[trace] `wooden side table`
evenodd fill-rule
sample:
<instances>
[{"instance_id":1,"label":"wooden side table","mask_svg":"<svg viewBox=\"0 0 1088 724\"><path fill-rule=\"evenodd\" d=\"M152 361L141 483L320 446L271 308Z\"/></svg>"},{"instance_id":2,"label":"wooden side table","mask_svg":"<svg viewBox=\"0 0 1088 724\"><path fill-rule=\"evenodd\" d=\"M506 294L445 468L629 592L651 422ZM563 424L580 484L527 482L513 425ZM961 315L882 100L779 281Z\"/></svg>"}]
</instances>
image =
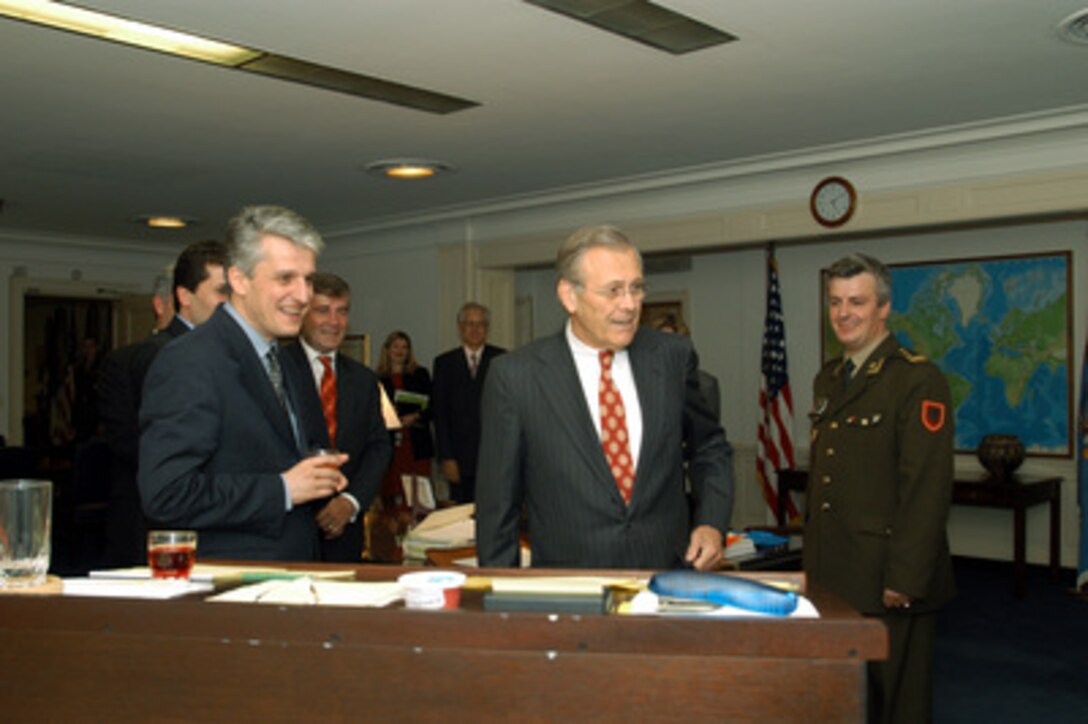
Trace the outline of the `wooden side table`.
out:
<instances>
[{"instance_id":1,"label":"wooden side table","mask_svg":"<svg viewBox=\"0 0 1088 724\"><path fill-rule=\"evenodd\" d=\"M958 476L954 483L953 504L1013 510L1013 531L1014 581L1013 590L1016 597L1022 598L1026 591L1026 512L1029 507L1050 501L1049 537L1050 571L1051 579L1057 581L1060 577L1061 476L1014 475L1007 481L1001 482L989 477L987 473L980 473L975 476Z\"/></svg>"},{"instance_id":2,"label":"wooden side table","mask_svg":"<svg viewBox=\"0 0 1088 724\"><path fill-rule=\"evenodd\" d=\"M1061 477L1025 474L1015 475L1006 481L994 480L987 472L975 474L959 474L954 482L953 504L988 508L1009 509L1013 510L1013 557L1014 571L1013 594L1020 599L1026 594L1026 512L1028 508L1046 502L1050 504L1049 536L1050 572L1052 580L1060 581ZM779 525L786 525L786 497L790 491L804 491L807 485L808 471L803 469L779 470L777 487L778 501L777 517Z\"/></svg>"}]
</instances>

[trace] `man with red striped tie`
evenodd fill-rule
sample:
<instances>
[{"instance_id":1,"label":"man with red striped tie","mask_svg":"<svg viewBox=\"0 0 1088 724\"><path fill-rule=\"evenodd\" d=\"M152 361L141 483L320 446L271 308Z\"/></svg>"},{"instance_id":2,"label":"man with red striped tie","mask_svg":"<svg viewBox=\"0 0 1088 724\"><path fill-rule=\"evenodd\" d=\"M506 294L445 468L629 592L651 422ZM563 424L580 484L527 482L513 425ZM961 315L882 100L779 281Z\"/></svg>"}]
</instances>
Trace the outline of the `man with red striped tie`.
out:
<instances>
[{"instance_id":1,"label":"man with red striped tie","mask_svg":"<svg viewBox=\"0 0 1088 724\"><path fill-rule=\"evenodd\" d=\"M350 288L344 280L334 274L316 273L313 279L313 298L302 323L299 343L284 349L285 373L296 375L296 389L304 391L299 402L300 428L304 443L311 449L335 449L349 456L342 470L349 483L346 490L329 498L313 502L315 518L321 536L321 560L333 562L357 562L361 559L364 539L363 516L379 490L381 480L392 454L391 442L381 415L377 376L361 363L338 351L348 331L350 304Z\"/></svg>"}]
</instances>

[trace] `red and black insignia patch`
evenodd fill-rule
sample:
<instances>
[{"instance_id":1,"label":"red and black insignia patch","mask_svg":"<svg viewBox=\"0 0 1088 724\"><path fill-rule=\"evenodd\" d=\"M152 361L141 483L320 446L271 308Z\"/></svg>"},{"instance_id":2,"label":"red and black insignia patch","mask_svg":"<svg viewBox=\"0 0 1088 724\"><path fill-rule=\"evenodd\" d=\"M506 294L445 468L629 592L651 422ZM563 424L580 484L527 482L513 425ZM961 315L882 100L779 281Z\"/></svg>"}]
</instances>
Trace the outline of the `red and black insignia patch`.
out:
<instances>
[{"instance_id":1,"label":"red and black insignia patch","mask_svg":"<svg viewBox=\"0 0 1088 724\"><path fill-rule=\"evenodd\" d=\"M942 429L946 420L946 404L931 400L923 400L921 407L921 421L924 427L929 431L935 433Z\"/></svg>"}]
</instances>

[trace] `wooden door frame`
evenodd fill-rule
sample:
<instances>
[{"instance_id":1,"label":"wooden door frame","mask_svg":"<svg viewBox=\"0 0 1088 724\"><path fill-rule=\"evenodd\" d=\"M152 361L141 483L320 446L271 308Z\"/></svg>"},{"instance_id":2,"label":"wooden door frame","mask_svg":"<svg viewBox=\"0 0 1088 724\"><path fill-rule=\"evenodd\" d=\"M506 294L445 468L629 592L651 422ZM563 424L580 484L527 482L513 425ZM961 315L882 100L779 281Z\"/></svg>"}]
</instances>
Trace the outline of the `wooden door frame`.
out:
<instances>
[{"instance_id":1,"label":"wooden door frame","mask_svg":"<svg viewBox=\"0 0 1088 724\"><path fill-rule=\"evenodd\" d=\"M10 280L9 295L9 361L8 398L9 402L8 445L23 445L23 417L25 409L25 363L25 300L27 296L52 297L85 300L118 300L124 295L138 292L138 285L118 283L104 284L85 281L36 279L24 277L15 277Z\"/></svg>"}]
</instances>

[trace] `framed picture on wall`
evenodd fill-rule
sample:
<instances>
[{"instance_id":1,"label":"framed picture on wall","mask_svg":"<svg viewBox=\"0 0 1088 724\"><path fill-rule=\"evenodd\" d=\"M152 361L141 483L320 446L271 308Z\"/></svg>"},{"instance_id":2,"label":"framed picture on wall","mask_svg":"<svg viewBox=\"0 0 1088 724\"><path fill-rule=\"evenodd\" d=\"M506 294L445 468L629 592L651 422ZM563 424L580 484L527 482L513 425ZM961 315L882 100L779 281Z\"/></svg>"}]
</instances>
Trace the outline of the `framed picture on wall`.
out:
<instances>
[{"instance_id":1,"label":"framed picture on wall","mask_svg":"<svg viewBox=\"0 0 1088 724\"><path fill-rule=\"evenodd\" d=\"M340 348L340 352L370 367L370 339L368 334L348 334L345 338Z\"/></svg>"},{"instance_id":2,"label":"framed picture on wall","mask_svg":"<svg viewBox=\"0 0 1088 724\"><path fill-rule=\"evenodd\" d=\"M938 364L949 382L956 425L956 451L973 452L985 434L1006 433L1018 435L1029 455L1056 457L1072 456L1073 385L1071 252L1058 252L973 258L889 265L893 289L889 328L904 345ZM822 358L825 362L843 353L827 317L826 269L821 272Z\"/></svg>"},{"instance_id":3,"label":"framed picture on wall","mask_svg":"<svg viewBox=\"0 0 1088 724\"><path fill-rule=\"evenodd\" d=\"M651 326L659 319L670 316L685 323L690 329L691 323L689 312L688 295L687 291L676 291L672 292L650 292L643 302L640 320L640 326Z\"/></svg>"}]
</instances>

